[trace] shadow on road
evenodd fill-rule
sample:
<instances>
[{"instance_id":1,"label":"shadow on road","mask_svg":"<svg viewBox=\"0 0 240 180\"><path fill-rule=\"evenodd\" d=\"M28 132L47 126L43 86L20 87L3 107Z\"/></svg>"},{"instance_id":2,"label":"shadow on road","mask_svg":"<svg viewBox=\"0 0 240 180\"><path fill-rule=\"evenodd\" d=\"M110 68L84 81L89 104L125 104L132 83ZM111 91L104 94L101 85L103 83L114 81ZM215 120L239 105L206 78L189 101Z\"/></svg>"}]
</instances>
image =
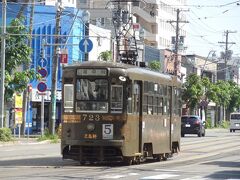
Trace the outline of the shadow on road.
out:
<instances>
[{"instance_id":1,"label":"shadow on road","mask_svg":"<svg viewBox=\"0 0 240 180\"><path fill-rule=\"evenodd\" d=\"M216 172L212 174L205 177L205 178L216 179L236 179L236 180L240 178L240 171L220 171Z\"/></svg>"},{"instance_id":2,"label":"shadow on road","mask_svg":"<svg viewBox=\"0 0 240 180\"><path fill-rule=\"evenodd\" d=\"M43 167L50 166L74 166L79 165L79 163L75 161L69 160L62 160L61 158L57 157L47 157L45 158L31 158L15 160L8 160L0 161L0 167L3 166L7 167L6 166L10 167L13 166L13 167L20 166L45 166Z\"/></svg>"},{"instance_id":3,"label":"shadow on road","mask_svg":"<svg viewBox=\"0 0 240 180\"><path fill-rule=\"evenodd\" d=\"M222 167L235 167L240 168L240 162L234 162L228 161L230 162L226 161L213 161L211 162L204 163L202 164L209 165L216 165ZM240 174L239 175L240 177Z\"/></svg>"},{"instance_id":4,"label":"shadow on road","mask_svg":"<svg viewBox=\"0 0 240 180\"><path fill-rule=\"evenodd\" d=\"M30 158L14 160L0 160L0 168L3 167L11 168L12 167L43 167L45 168L50 167L59 168L64 166L65 167L85 166L105 167L117 167L128 166L122 162L101 162L103 163L95 162L87 162L81 165L78 161L70 160L63 160L62 158L58 157L44 157L42 158ZM153 159L148 159L147 161L140 163L143 164L154 163L157 161ZM172 159L170 158L168 161L169 161Z\"/></svg>"},{"instance_id":5,"label":"shadow on road","mask_svg":"<svg viewBox=\"0 0 240 180\"><path fill-rule=\"evenodd\" d=\"M240 162L224 161L211 161L213 162L202 163L205 165L213 165L221 167L235 168L239 168L239 170L223 171L219 171L212 174L208 176L207 177L207 178L214 179L239 179L240 177Z\"/></svg>"}]
</instances>

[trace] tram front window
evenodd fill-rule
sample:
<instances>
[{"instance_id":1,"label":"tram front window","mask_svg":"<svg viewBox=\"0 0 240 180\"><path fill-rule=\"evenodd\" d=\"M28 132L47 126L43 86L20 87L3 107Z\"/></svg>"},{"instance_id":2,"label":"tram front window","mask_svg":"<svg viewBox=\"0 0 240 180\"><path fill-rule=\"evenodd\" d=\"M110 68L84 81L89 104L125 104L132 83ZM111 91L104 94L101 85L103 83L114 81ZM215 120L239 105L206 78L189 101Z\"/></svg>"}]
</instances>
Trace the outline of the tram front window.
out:
<instances>
[{"instance_id":1,"label":"tram front window","mask_svg":"<svg viewBox=\"0 0 240 180\"><path fill-rule=\"evenodd\" d=\"M79 112L93 111L102 112L107 112L108 110L108 81L105 79L77 79L76 90L76 101L77 99L76 106L76 111Z\"/></svg>"}]
</instances>

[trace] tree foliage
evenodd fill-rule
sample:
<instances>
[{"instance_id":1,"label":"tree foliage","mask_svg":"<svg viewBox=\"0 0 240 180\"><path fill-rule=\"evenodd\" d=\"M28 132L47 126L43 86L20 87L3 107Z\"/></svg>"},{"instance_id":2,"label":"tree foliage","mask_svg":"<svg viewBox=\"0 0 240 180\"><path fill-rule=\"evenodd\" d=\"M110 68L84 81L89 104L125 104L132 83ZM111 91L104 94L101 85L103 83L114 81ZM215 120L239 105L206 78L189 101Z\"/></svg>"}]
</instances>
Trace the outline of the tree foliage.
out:
<instances>
[{"instance_id":1,"label":"tree foliage","mask_svg":"<svg viewBox=\"0 0 240 180\"><path fill-rule=\"evenodd\" d=\"M6 30L9 35L6 38L5 61L5 100L11 100L15 92L22 92L25 88L26 90L27 85L31 79L36 78L38 77L38 73L33 69L27 69L23 71L23 66L30 63L30 60L31 48L27 45L28 37L26 34L28 34L26 27L23 25L24 21L24 18L20 17L22 18L17 19L17 18L12 20L10 24L7 28Z\"/></svg>"},{"instance_id":2,"label":"tree foliage","mask_svg":"<svg viewBox=\"0 0 240 180\"><path fill-rule=\"evenodd\" d=\"M227 81L223 81L221 80L219 81L214 85L218 87L214 89L217 91L215 91L217 99L216 98L216 103L217 103L225 107L227 107L229 104L231 97L230 90L231 86L229 82Z\"/></svg>"},{"instance_id":3,"label":"tree foliage","mask_svg":"<svg viewBox=\"0 0 240 180\"><path fill-rule=\"evenodd\" d=\"M230 97L229 102L227 108L229 112L233 112L236 109L240 107L240 89L239 87L235 82L229 81L230 89Z\"/></svg>"},{"instance_id":4,"label":"tree foliage","mask_svg":"<svg viewBox=\"0 0 240 180\"><path fill-rule=\"evenodd\" d=\"M187 78L185 83L183 85L183 91L182 98L183 100L186 104L189 109L190 107L190 112L192 112L194 108L196 108L200 101L204 93L204 87L200 77L198 75L194 74L190 74Z\"/></svg>"},{"instance_id":5,"label":"tree foliage","mask_svg":"<svg viewBox=\"0 0 240 180\"><path fill-rule=\"evenodd\" d=\"M235 83L231 81L219 81L215 84L210 82L210 80L206 77L202 78L196 74L192 74L187 77L186 81L183 85L183 94L182 98L185 103L190 110L191 112L194 108L198 108L198 106L201 102L203 99L207 103L211 101L215 103L219 106L223 106L224 107L230 112L232 112L240 106L240 87Z\"/></svg>"},{"instance_id":6,"label":"tree foliage","mask_svg":"<svg viewBox=\"0 0 240 180\"><path fill-rule=\"evenodd\" d=\"M111 61L112 59L112 52L110 51L104 51L100 53L98 57L99 60L107 61Z\"/></svg>"},{"instance_id":7,"label":"tree foliage","mask_svg":"<svg viewBox=\"0 0 240 180\"><path fill-rule=\"evenodd\" d=\"M159 61L155 60L153 62L152 60L149 64L149 68L152 70L156 71L160 71L161 65Z\"/></svg>"}]
</instances>

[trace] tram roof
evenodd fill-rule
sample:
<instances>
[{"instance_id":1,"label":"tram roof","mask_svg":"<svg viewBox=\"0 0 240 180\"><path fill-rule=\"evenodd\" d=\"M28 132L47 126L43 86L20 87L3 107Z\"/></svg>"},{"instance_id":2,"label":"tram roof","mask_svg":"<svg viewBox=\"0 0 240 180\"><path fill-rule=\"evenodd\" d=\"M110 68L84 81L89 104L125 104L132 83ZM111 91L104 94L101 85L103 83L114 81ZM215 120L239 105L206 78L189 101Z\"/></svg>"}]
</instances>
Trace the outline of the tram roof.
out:
<instances>
[{"instance_id":1,"label":"tram roof","mask_svg":"<svg viewBox=\"0 0 240 180\"><path fill-rule=\"evenodd\" d=\"M142 75L153 78L154 77L158 78L162 78L166 80L171 81L172 80L174 76L173 75L165 74L157 72L151 70L146 68L140 67L133 65L122 63L113 62L99 61L87 61L83 62L64 66L64 68L72 68L76 69L80 67L97 67L119 68L125 69L127 74L132 76L136 75L138 76ZM178 82L182 82L179 80L178 78Z\"/></svg>"}]
</instances>

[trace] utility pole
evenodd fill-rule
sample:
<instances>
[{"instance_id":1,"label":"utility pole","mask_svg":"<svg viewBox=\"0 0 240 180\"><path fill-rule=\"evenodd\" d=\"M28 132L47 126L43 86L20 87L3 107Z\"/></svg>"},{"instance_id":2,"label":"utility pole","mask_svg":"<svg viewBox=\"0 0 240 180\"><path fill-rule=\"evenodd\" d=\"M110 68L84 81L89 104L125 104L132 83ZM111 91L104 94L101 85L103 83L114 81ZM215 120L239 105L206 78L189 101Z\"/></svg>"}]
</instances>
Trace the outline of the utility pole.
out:
<instances>
[{"instance_id":1,"label":"utility pole","mask_svg":"<svg viewBox=\"0 0 240 180\"><path fill-rule=\"evenodd\" d=\"M6 10L7 2L6 0L2 0L2 26L1 43L1 76L0 93L0 120L0 128L3 128L4 120L4 104L5 96L4 98L5 92L4 92L5 90L4 86L5 78L5 55L6 37Z\"/></svg>"},{"instance_id":2,"label":"utility pole","mask_svg":"<svg viewBox=\"0 0 240 180\"><path fill-rule=\"evenodd\" d=\"M138 50L137 46L137 42L135 36L135 30L134 32L130 31L133 30L133 19L131 16L130 9L128 5L134 1L132 0L127 0L123 1L119 0L113 0L110 2L112 2L115 8L112 12L112 20L114 27L115 31L116 47L116 51L115 58L117 62L127 63L128 64L137 65Z\"/></svg>"},{"instance_id":3,"label":"utility pole","mask_svg":"<svg viewBox=\"0 0 240 180\"><path fill-rule=\"evenodd\" d=\"M120 35L121 37L120 31L121 33L121 22L122 16L121 12L122 10L120 5L120 1L118 1L117 4L117 8L116 12L113 13L113 17L112 20L115 28L116 44L117 45L116 52L117 52L116 55L116 62L120 62L120 37L121 39Z\"/></svg>"},{"instance_id":4,"label":"utility pole","mask_svg":"<svg viewBox=\"0 0 240 180\"><path fill-rule=\"evenodd\" d=\"M175 55L174 66L174 75L177 76L178 76L179 67L178 54L179 38L179 33L180 29L179 27L179 23L188 23L188 21L181 21L179 15L180 15L180 11L186 11L184 10L177 9L176 11L177 13L176 21L166 21L169 23L176 23L176 33L175 46L174 51Z\"/></svg>"},{"instance_id":5,"label":"utility pole","mask_svg":"<svg viewBox=\"0 0 240 180\"><path fill-rule=\"evenodd\" d=\"M225 42L219 42L217 43L223 44L224 43L225 44L225 48L224 61L225 66L224 70L225 78L224 78L226 82L227 78L227 67L228 53L229 49L228 51L228 45L231 44L237 44L234 42L230 42L228 41L229 35L229 33L236 33L236 31L230 31L228 30L224 32L226 37Z\"/></svg>"},{"instance_id":6,"label":"utility pole","mask_svg":"<svg viewBox=\"0 0 240 180\"><path fill-rule=\"evenodd\" d=\"M50 128L51 134L55 134L56 113L56 100L57 82L58 70L59 56L60 52L59 43L60 28L60 21L62 10L61 4L61 0L58 0L57 7L56 18L55 35L55 40L54 53L52 65L52 80L51 97L51 115Z\"/></svg>"}]
</instances>

